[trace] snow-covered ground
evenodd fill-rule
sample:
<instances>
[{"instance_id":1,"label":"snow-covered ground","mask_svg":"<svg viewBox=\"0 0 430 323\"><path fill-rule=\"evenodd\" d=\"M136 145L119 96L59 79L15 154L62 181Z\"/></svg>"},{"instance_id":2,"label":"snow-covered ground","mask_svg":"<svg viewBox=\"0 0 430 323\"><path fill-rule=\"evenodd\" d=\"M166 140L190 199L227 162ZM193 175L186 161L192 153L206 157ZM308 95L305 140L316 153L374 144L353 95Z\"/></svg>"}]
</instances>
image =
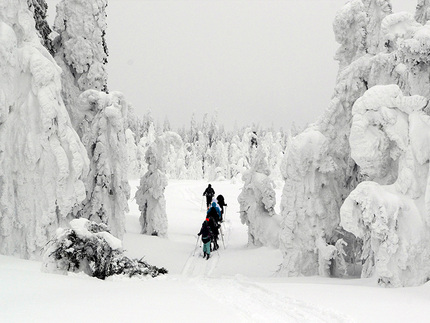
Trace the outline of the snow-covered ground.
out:
<instances>
[{"instance_id":1,"label":"snow-covered ground","mask_svg":"<svg viewBox=\"0 0 430 323\"><path fill-rule=\"evenodd\" d=\"M139 211L133 198L130 202L130 211L127 217L124 246L129 256L139 258L143 256L151 264L168 268L169 275L145 279L112 278L105 281L79 274L64 276L40 272L41 263L12 257L0 256L0 322L350 322L428 322L430 317L430 283L420 287L389 289L379 288L373 280L352 280L315 277L301 277L295 278L277 277L276 272L282 260L280 251L268 248L247 247L247 226L240 224L238 197L243 183L211 182L217 194L223 194L227 202L226 222L223 227L225 250L221 241L219 252L213 253L211 259L203 260L199 246L193 256L199 230L204 217L202 194L208 183L201 181L170 181L165 193L169 226L167 239L140 234ZM133 181L131 185L133 197L139 181ZM280 197L278 189L278 206Z\"/></svg>"}]
</instances>

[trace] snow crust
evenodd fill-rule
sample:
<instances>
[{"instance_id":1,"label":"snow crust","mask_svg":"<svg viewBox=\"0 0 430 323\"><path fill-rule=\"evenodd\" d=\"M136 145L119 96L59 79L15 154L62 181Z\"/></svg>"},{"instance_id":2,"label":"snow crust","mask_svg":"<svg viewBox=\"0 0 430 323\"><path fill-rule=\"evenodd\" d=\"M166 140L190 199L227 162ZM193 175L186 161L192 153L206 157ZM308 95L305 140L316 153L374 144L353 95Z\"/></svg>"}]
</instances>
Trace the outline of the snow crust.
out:
<instances>
[{"instance_id":1,"label":"snow crust","mask_svg":"<svg viewBox=\"0 0 430 323\"><path fill-rule=\"evenodd\" d=\"M49 53L42 45L36 31L32 14L28 9L27 1L10 0L0 2L0 97L0 249L0 253L18 255L27 258L40 258L40 251L53 235L57 227L68 222L67 218L71 209L85 197L85 191L83 180L88 172L88 159L84 148L72 126L61 96L60 70Z\"/></svg>"}]
</instances>

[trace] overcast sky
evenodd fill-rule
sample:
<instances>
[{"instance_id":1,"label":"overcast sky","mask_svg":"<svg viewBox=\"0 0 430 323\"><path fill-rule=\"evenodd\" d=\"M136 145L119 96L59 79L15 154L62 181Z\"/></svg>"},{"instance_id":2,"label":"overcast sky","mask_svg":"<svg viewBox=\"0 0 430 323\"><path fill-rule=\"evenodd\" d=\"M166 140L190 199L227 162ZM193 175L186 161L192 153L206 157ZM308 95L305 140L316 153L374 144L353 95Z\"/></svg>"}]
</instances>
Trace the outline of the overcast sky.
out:
<instances>
[{"instance_id":1,"label":"overcast sky","mask_svg":"<svg viewBox=\"0 0 430 323\"><path fill-rule=\"evenodd\" d=\"M262 125L288 128L293 120L300 125L314 121L328 105L334 88L337 66L333 56L339 45L335 43L332 27L334 17L345 1L341 0L186 0L109 0L107 40L109 51L109 89L123 92L139 114L151 109L154 118L162 123L166 114L172 126L188 125L194 111L199 122L204 113L218 111L219 120L228 128L232 128L235 122L239 125L258 123ZM405 10L413 12L416 0L393 0L394 12ZM50 9L49 14L53 19L52 5L60 1L49 0Z\"/></svg>"}]
</instances>

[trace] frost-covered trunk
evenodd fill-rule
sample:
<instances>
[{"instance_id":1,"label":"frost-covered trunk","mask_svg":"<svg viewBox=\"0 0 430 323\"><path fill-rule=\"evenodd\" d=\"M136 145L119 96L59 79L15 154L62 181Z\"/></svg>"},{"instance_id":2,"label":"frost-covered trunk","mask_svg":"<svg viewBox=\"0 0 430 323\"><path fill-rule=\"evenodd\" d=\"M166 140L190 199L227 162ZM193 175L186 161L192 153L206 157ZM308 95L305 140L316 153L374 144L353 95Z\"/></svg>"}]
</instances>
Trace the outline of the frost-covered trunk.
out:
<instances>
[{"instance_id":1,"label":"frost-covered trunk","mask_svg":"<svg viewBox=\"0 0 430 323\"><path fill-rule=\"evenodd\" d=\"M93 90L88 90L79 97L79 111L85 115L84 122L79 126L83 130L82 141L86 148L90 159L90 171L85 184L87 195L81 206L75 208L74 212L77 216L104 223L108 226L114 236L122 239L125 229L125 214L128 210L128 201L130 190L127 177L128 163L128 155L126 141L125 127L127 112L127 104L122 94L118 92L106 93Z\"/></svg>"},{"instance_id":2,"label":"frost-covered trunk","mask_svg":"<svg viewBox=\"0 0 430 323\"><path fill-rule=\"evenodd\" d=\"M85 188L82 180L88 173L88 159L84 148L72 126L61 96L60 70L49 53L42 45L35 28L35 22L26 0L0 0L0 7L0 101L0 252L4 254L13 254L28 258L37 258L41 256L40 251L53 236L57 228L70 220L67 216L73 206L85 199Z\"/></svg>"},{"instance_id":3,"label":"frost-covered trunk","mask_svg":"<svg viewBox=\"0 0 430 323\"><path fill-rule=\"evenodd\" d=\"M242 224L248 225L248 244L258 246L264 245L279 248L280 217L275 213L274 209L276 202L276 195L273 188L274 184L270 177L270 171L267 165L266 156L262 148L259 148L254 159L251 169L243 174L244 186L238 198L240 206L240 215Z\"/></svg>"}]
</instances>

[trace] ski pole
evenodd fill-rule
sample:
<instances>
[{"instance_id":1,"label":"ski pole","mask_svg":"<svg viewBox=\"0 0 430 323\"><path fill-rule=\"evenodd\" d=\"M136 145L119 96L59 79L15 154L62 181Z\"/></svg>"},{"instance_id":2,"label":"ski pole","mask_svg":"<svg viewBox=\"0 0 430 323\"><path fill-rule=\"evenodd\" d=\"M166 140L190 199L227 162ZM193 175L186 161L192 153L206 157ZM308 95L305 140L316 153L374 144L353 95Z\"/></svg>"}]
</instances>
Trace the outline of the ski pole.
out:
<instances>
[{"instance_id":1,"label":"ski pole","mask_svg":"<svg viewBox=\"0 0 430 323\"><path fill-rule=\"evenodd\" d=\"M220 231L223 245L224 249L226 249L225 246L224 239L223 230L222 232L222 228L220 225Z\"/></svg>"},{"instance_id":2,"label":"ski pole","mask_svg":"<svg viewBox=\"0 0 430 323\"><path fill-rule=\"evenodd\" d=\"M197 239L194 251L193 252L193 256L194 256L197 249L197 246L200 239L200 236L198 236Z\"/></svg>"}]
</instances>

